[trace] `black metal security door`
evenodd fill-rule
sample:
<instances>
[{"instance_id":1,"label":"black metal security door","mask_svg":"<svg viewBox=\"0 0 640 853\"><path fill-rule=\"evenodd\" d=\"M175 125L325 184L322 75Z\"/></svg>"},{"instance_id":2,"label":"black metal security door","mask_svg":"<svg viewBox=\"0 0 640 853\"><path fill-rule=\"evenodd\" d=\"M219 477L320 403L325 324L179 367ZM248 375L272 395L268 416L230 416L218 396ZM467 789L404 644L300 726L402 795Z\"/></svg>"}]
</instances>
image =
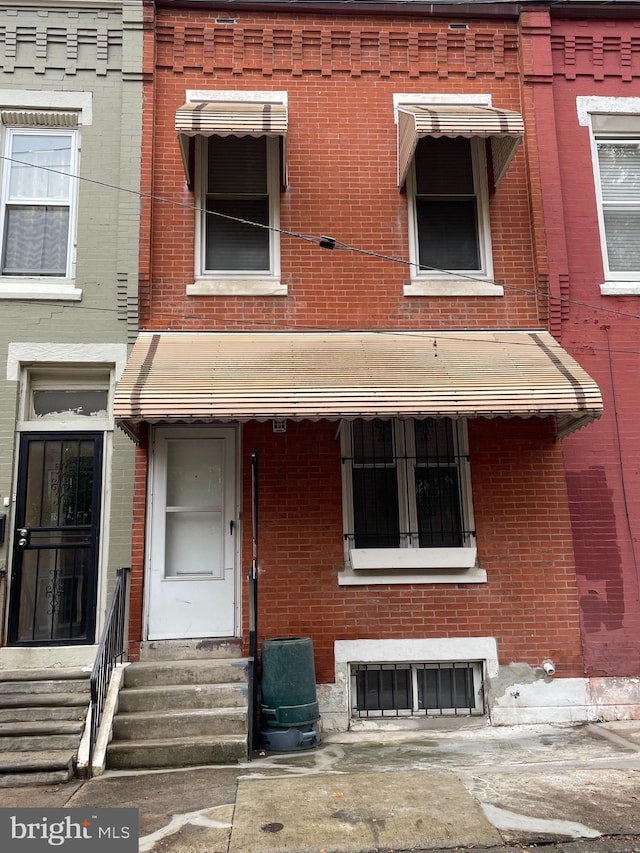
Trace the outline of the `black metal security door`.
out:
<instances>
[{"instance_id":1,"label":"black metal security door","mask_svg":"<svg viewBox=\"0 0 640 853\"><path fill-rule=\"evenodd\" d=\"M94 642L102 461L102 435L91 433L28 433L21 436L9 621L9 642L13 645L40 645L90 643Z\"/></svg>"}]
</instances>

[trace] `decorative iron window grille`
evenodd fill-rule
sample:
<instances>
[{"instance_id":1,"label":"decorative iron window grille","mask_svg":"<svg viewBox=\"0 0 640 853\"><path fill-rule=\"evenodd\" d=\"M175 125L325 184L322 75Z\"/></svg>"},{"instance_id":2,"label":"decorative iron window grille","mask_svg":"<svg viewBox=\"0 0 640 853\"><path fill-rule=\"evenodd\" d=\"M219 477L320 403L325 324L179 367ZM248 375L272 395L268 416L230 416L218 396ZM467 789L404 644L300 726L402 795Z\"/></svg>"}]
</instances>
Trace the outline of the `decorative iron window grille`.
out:
<instances>
[{"instance_id":1,"label":"decorative iron window grille","mask_svg":"<svg viewBox=\"0 0 640 853\"><path fill-rule=\"evenodd\" d=\"M439 419L430 418L422 420L406 419L355 421L350 425L348 451L343 457L343 463L349 467L352 509L350 523L344 535L350 546L355 548L442 547L462 547L471 545L475 534L471 527L469 472L469 458L466 448L464 423L447 418Z\"/></svg>"},{"instance_id":2,"label":"decorative iron window grille","mask_svg":"<svg viewBox=\"0 0 640 853\"><path fill-rule=\"evenodd\" d=\"M456 662L452 663L372 663L351 665L351 680L354 716L362 718L412 716L479 716L485 714L485 706L481 662Z\"/></svg>"}]
</instances>

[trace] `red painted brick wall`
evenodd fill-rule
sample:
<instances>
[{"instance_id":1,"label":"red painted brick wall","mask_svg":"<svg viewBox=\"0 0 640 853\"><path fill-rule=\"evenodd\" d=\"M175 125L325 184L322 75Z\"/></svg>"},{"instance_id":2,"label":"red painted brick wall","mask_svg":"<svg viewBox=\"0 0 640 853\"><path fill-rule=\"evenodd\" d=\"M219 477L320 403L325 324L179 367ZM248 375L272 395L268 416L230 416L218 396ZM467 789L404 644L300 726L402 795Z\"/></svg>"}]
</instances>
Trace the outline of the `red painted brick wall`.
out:
<instances>
[{"instance_id":1,"label":"red painted brick wall","mask_svg":"<svg viewBox=\"0 0 640 853\"><path fill-rule=\"evenodd\" d=\"M565 281L562 324L557 327L562 345L594 376L603 393L605 410L602 420L563 441L573 530L586 672L590 674L616 676L637 675L640 670L640 555L637 534L640 523L640 448L637 403L640 350L638 343L638 296L601 296L600 287L604 279L589 130L578 122L576 97L638 97L640 90L640 51L637 21L553 20L549 44L534 57L541 72L552 58L552 74L532 74L535 97L539 117L537 139L543 171L542 190L548 209L561 214L561 222L547 214L547 237L552 281Z\"/></svg>"}]
</instances>

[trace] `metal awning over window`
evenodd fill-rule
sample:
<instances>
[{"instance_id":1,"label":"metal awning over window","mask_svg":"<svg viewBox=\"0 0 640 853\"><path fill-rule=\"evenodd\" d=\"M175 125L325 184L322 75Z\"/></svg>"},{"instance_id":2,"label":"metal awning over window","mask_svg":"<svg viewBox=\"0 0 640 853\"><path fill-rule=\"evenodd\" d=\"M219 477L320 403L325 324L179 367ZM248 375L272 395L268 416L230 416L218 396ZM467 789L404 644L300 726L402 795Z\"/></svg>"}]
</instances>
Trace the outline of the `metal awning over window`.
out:
<instances>
[{"instance_id":1,"label":"metal awning over window","mask_svg":"<svg viewBox=\"0 0 640 853\"><path fill-rule=\"evenodd\" d=\"M398 108L398 176L399 186L403 186L419 139L426 137L481 137L490 139L493 165L493 184L497 187L507 168L524 134L524 125L522 115L513 111L470 105L400 104Z\"/></svg>"},{"instance_id":2,"label":"metal awning over window","mask_svg":"<svg viewBox=\"0 0 640 853\"><path fill-rule=\"evenodd\" d=\"M286 137L288 121L288 112L286 103L277 101L201 101L185 103L176 111L175 125L186 173L189 180L191 173L191 140L197 136L261 136Z\"/></svg>"},{"instance_id":3,"label":"metal awning over window","mask_svg":"<svg viewBox=\"0 0 640 853\"><path fill-rule=\"evenodd\" d=\"M133 437L140 422L167 423L264 420L275 418L299 420L411 417L505 417L556 416L559 438L601 416L602 401L598 386L580 366L547 332L297 332L140 333L115 394L115 419Z\"/></svg>"}]
</instances>

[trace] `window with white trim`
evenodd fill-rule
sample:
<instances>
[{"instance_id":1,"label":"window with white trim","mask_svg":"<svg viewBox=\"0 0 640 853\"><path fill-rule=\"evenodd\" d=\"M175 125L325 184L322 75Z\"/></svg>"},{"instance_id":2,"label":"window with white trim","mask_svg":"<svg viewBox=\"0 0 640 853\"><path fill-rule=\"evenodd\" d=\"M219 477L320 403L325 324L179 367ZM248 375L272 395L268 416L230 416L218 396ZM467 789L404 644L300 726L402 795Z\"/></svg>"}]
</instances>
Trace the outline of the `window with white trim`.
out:
<instances>
[{"instance_id":1,"label":"window with white trim","mask_svg":"<svg viewBox=\"0 0 640 853\"><path fill-rule=\"evenodd\" d=\"M475 566L475 538L471 500L471 486L465 422L461 420L427 418L421 419L360 420L344 423L341 431L344 492L344 534L347 565L356 570L466 569Z\"/></svg>"},{"instance_id":2,"label":"window with white trim","mask_svg":"<svg viewBox=\"0 0 640 853\"><path fill-rule=\"evenodd\" d=\"M599 219L605 276L607 280L640 282L640 116L636 117L636 132L606 132L597 130L604 125L594 117L595 169ZM625 117L625 126L630 128L629 117Z\"/></svg>"},{"instance_id":3,"label":"window with white trim","mask_svg":"<svg viewBox=\"0 0 640 853\"><path fill-rule=\"evenodd\" d=\"M419 140L407 179L407 195L409 207L411 268L413 278L441 278L451 275L462 274L466 276L488 278L492 277L492 268L485 147L484 139L427 137Z\"/></svg>"},{"instance_id":4,"label":"window with white trim","mask_svg":"<svg viewBox=\"0 0 640 853\"><path fill-rule=\"evenodd\" d=\"M54 277L66 279L71 277L73 259L72 255L77 185L73 176L77 171L78 131L51 127L28 128L24 127L5 127L4 161L1 202L1 224L2 244L0 273L4 277Z\"/></svg>"},{"instance_id":5,"label":"window with white trim","mask_svg":"<svg viewBox=\"0 0 640 853\"><path fill-rule=\"evenodd\" d=\"M278 245L277 232L279 192L279 139L263 136L213 136L199 139L201 164L200 202L200 275L272 277L278 270Z\"/></svg>"}]
</instances>

